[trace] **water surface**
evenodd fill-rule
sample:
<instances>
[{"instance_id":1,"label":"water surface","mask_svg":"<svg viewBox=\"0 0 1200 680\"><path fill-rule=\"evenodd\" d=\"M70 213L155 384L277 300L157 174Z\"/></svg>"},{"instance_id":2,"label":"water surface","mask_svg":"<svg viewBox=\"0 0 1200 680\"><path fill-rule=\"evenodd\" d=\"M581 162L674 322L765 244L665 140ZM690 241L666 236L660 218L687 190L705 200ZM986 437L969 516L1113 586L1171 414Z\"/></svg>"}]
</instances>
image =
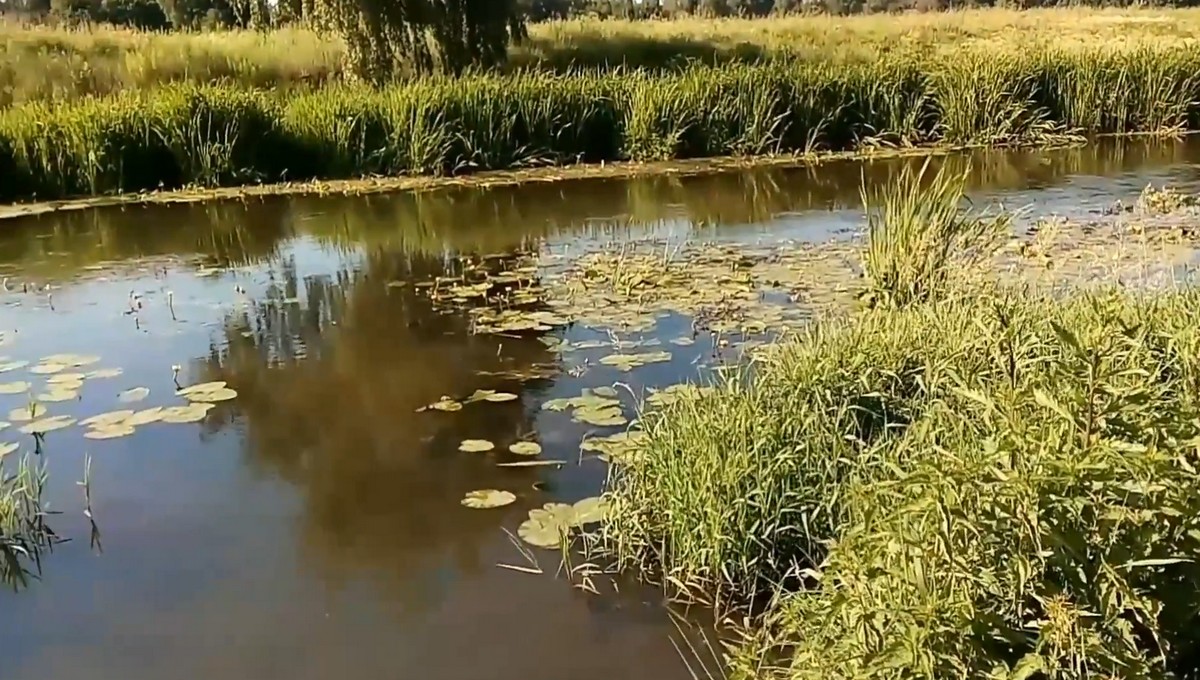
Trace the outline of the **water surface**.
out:
<instances>
[{"instance_id":1,"label":"water surface","mask_svg":"<svg viewBox=\"0 0 1200 680\"><path fill-rule=\"evenodd\" d=\"M542 576L503 569L497 563L529 567L508 537L532 507L596 494L607 472L603 461L579 453L580 437L596 429L539 407L544 401L619 381L635 392L693 378L706 350L665 344L673 359L624 373L594 362L612 349L559 354L536 336L471 335L468 314L436 308L415 284L460 268L459 256L532 250L562 264L581 252L632 239L775 243L849 238L860 226L859 187L884 181L910 160L694 177L601 181L353 198L301 198L83 212L6 222L0 230L0 329L6 341L0 355L33 361L56 352L97 354L122 376L85 382L80 401L50 405L50 411L82 417L117 408L116 394L137 385L152 390L143 407L177 402L172 366L181 384L224 379L240 393L197 424L146 426L127 438L93 442L77 427L46 435L53 528L67 539L44 562L41 579L18 592L0 592L0 651L6 680L122 678L329 678L664 679L691 677L672 647L673 625L656 590L623 583L618 594L590 595L557 574L558 555L536 550ZM1111 142L1056 152L985 152L970 157L973 200L1082 216L1134 197L1149 182L1195 188L1200 182L1200 143ZM569 462L562 468L503 469L510 453L472 454L456 450L466 438L540 442L544 458ZM480 388L514 392L516 402L473 405L453 414L416 411L443 396L460 397ZM519 497L511 507L482 511L460 507L463 493L482 488L508 489ZM91 493L102 546L91 546L79 488L86 454L92 458ZM643 340L676 338L689 332L689 319L666 317ZM567 340L612 339L606 330L574 326L547 333ZM26 404L24 395L0 395L0 413ZM0 441L32 442L13 427L0 432ZM1 379L45 381L17 369Z\"/></svg>"}]
</instances>

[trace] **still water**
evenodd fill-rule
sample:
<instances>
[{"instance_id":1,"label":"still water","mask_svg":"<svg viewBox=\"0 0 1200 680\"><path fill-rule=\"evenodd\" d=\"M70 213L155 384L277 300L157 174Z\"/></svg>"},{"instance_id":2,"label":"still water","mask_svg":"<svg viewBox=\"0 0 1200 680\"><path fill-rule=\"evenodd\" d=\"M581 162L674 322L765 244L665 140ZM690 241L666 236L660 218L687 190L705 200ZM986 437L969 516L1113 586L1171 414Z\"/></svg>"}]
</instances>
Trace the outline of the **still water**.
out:
<instances>
[{"instance_id":1,"label":"still water","mask_svg":"<svg viewBox=\"0 0 1200 680\"><path fill-rule=\"evenodd\" d=\"M151 395L131 409L178 403L173 366L182 385L221 379L240 393L195 424L152 424L125 438L86 440L78 426L45 435L52 529L68 540L46 557L39 579L18 592L0 591L0 676L7 680L278 678L661 679L690 678L671 641L677 631L657 591L627 582L599 597L585 592L558 575L559 555L537 550L539 576L506 535L543 502L576 500L600 491L606 464L579 452L579 439L596 428L540 408L543 402L619 381L639 391L695 377L704 349L668 345L672 360L621 373L581 354L555 354L542 337L471 335L467 315L435 309L415 285L453 269L456 255L531 250L567 260L584 250L630 239L762 242L844 240L860 227L859 187L886 179L911 160L695 177L605 181L353 198L308 198L86 212L0 223L1 353L15 362L62 352L98 355L100 367L122 368L120 377L87 381L76 401L48 404L51 412L81 418L121 407L117 395L133 387L148 387ZM1149 182L1195 188L1200 181L1200 142L1111 142L1056 152L986 152L970 157L972 198L1067 215L1085 215L1134 196ZM461 397L481 388L513 392L520 399L444 413L417 412L443 396ZM562 468L502 468L508 443L535 440ZM472 511L458 504L466 491L510 489L519 499L505 508ZM98 544L91 541L79 484L88 455ZM642 340L676 338L690 328L687 318L665 318ZM548 333L570 341L612 338L605 331L574 325ZM457 449L463 439L493 440L501 453L464 453ZM27 404L27 395L0 395L0 414ZM46 381L21 369L2 374L3 380ZM13 427L0 432L0 441L32 442Z\"/></svg>"}]
</instances>

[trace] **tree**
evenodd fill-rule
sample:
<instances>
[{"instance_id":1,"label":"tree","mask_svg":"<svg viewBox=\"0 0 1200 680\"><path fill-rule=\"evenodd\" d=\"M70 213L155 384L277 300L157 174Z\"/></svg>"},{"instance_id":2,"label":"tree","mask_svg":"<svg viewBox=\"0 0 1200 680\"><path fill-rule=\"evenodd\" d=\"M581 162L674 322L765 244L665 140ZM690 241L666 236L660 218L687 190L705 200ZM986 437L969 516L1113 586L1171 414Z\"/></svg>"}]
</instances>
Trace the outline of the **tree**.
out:
<instances>
[{"instance_id":1,"label":"tree","mask_svg":"<svg viewBox=\"0 0 1200 680\"><path fill-rule=\"evenodd\" d=\"M457 74L471 67L492 67L505 62L509 40L524 34L524 20L516 0L316 0L321 18L340 33L347 44L349 66L356 76L369 82L385 82L404 72L428 73L437 70Z\"/></svg>"}]
</instances>

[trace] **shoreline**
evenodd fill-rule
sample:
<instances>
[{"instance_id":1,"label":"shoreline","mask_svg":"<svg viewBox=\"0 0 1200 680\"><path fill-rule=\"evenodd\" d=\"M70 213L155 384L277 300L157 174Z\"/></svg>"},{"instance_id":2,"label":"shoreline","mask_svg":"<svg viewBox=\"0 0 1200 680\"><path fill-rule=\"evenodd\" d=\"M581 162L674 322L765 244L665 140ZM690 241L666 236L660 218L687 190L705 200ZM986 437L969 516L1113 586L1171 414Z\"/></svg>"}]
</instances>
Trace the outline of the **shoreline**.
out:
<instances>
[{"instance_id":1,"label":"shoreline","mask_svg":"<svg viewBox=\"0 0 1200 680\"><path fill-rule=\"evenodd\" d=\"M509 187L533 183L547 183L586 180L623 180L655 175L685 177L763 168L793 168L818 166L827 162L884 160L900 158L941 156L981 149L1011 150L1020 148L1048 150L1086 146L1091 140L1082 139L1076 142L998 146L958 145L938 145L763 156L726 157L652 162L623 161L615 163L585 164L488 171L462 175L381 177L260 184L210 188L199 187L153 192L116 194L49 201L0 205L0 221L6 222L18 219L91 209L173 205L296 196L329 196L348 197L407 192L422 192L448 189ZM1102 136L1145 137L1153 133Z\"/></svg>"}]
</instances>

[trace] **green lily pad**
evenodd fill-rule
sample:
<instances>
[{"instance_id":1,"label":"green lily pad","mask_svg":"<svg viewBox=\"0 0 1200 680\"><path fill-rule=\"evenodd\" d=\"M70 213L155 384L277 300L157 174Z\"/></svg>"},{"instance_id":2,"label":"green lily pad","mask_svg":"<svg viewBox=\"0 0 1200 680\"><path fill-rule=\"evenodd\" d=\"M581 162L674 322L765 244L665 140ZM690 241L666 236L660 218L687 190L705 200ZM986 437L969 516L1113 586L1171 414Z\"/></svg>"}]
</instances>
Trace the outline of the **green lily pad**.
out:
<instances>
[{"instance_id":1,"label":"green lily pad","mask_svg":"<svg viewBox=\"0 0 1200 680\"><path fill-rule=\"evenodd\" d=\"M14 442L8 443L0 443L0 459L4 459L3 458L19 448L19 444Z\"/></svg>"},{"instance_id":2,"label":"green lily pad","mask_svg":"<svg viewBox=\"0 0 1200 680\"><path fill-rule=\"evenodd\" d=\"M496 392L485 397L486 401L495 403L512 401L518 399L518 395L504 392Z\"/></svg>"},{"instance_id":3,"label":"green lily pad","mask_svg":"<svg viewBox=\"0 0 1200 680\"><path fill-rule=\"evenodd\" d=\"M9 420L17 422L26 422L42 418L47 412L44 406L36 402L28 406L14 409L9 412Z\"/></svg>"},{"instance_id":4,"label":"green lily pad","mask_svg":"<svg viewBox=\"0 0 1200 680\"><path fill-rule=\"evenodd\" d=\"M569 534L574 515L573 506L559 503L547 503L543 508L531 510L529 514L529 518L518 527L518 536L527 543L536 547L547 549L553 549L559 547L564 538Z\"/></svg>"},{"instance_id":5,"label":"green lily pad","mask_svg":"<svg viewBox=\"0 0 1200 680\"><path fill-rule=\"evenodd\" d=\"M87 379L96 379L113 378L118 377L123 374L123 369L119 368L105 368L91 371L85 374Z\"/></svg>"},{"instance_id":6,"label":"green lily pad","mask_svg":"<svg viewBox=\"0 0 1200 680\"><path fill-rule=\"evenodd\" d=\"M459 451L476 453L481 452L487 452L494 449L494 445L491 441L479 439L468 439L462 441L459 447Z\"/></svg>"},{"instance_id":7,"label":"green lily pad","mask_svg":"<svg viewBox=\"0 0 1200 680\"><path fill-rule=\"evenodd\" d=\"M118 401L122 403L131 403L141 401L147 398L151 391L145 387L136 387L122 392L118 397Z\"/></svg>"},{"instance_id":8,"label":"green lily pad","mask_svg":"<svg viewBox=\"0 0 1200 680\"><path fill-rule=\"evenodd\" d=\"M90 439L99 440L113 439L130 435L135 432L135 428L125 423L114 423L92 428L85 432L83 436Z\"/></svg>"},{"instance_id":9,"label":"green lily pad","mask_svg":"<svg viewBox=\"0 0 1200 680\"><path fill-rule=\"evenodd\" d=\"M182 406L169 407L162 410L159 418L163 423L179 424L197 422L203 419L211 409L215 408L214 404L206 402L193 402L188 405Z\"/></svg>"},{"instance_id":10,"label":"green lily pad","mask_svg":"<svg viewBox=\"0 0 1200 680\"><path fill-rule=\"evenodd\" d=\"M195 391L187 393L185 396L188 400L195 402L218 402L231 400L237 397L238 393L232 388L223 387L202 391Z\"/></svg>"},{"instance_id":11,"label":"green lily pad","mask_svg":"<svg viewBox=\"0 0 1200 680\"><path fill-rule=\"evenodd\" d=\"M92 355L82 355L70 353L65 353L61 354L55 354L44 357L39 361L43 365L62 365L66 367L75 367L82 366L98 362L100 357Z\"/></svg>"},{"instance_id":12,"label":"green lily pad","mask_svg":"<svg viewBox=\"0 0 1200 680\"><path fill-rule=\"evenodd\" d=\"M20 428L20 431L27 434L41 434L65 428L75 424L76 420L72 417L63 415L44 418L30 422L24 426Z\"/></svg>"},{"instance_id":13,"label":"green lily pad","mask_svg":"<svg viewBox=\"0 0 1200 680\"><path fill-rule=\"evenodd\" d=\"M462 410L463 406L462 403L452 400L447 397L443 397L442 399L429 405L424 408L447 412L453 412Z\"/></svg>"},{"instance_id":14,"label":"green lily pad","mask_svg":"<svg viewBox=\"0 0 1200 680\"><path fill-rule=\"evenodd\" d=\"M628 423L628 419L624 417L618 407L607 407L599 409L589 408L584 408L576 409L573 415L573 420L584 423L600 427L618 426L623 425Z\"/></svg>"},{"instance_id":15,"label":"green lily pad","mask_svg":"<svg viewBox=\"0 0 1200 680\"><path fill-rule=\"evenodd\" d=\"M691 337L680 337L669 340L671 343L678 346L690 346L694 344L695 340Z\"/></svg>"},{"instance_id":16,"label":"green lily pad","mask_svg":"<svg viewBox=\"0 0 1200 680\"><path fill-rule=\"evenodd\" d=\"M617 390L613 387L609 386L602 386L593 388L592 393L599 396L609 398L616 398L618 394Z\"/></svg>"},{"instance_id":17,"label":"green lily pad","mask_svg":"<svg viewBox=\"0 0 1200 680\"><path fill-rule=\"evenodd\" d=\"M79 395L77 391L69 389L51 389L53 390L38 394L36 398L41 402L59 402L70 401L78 399Z\"/></svg>"},{"instance_id":18,"label":"green lily pad","mask_svg":"<svg viewBox=\"0 0 1200 680\"><path fill-rule=\"evenodd\" d=\"M495 394L494 390L477 389L474 393L465 399L463 402L467 404L485 400L491 395Z\"/></svg>"},{"instance_id":19,"label":"green lily pad","mask_svg":"<svg viewBox=\"0 0 1200 680\"><path fill-rule=\"evenodd\" d=\"M117 410L92 416L81 421L80 424L84 426L97 427L102 427L122 422L126 420L136 412L132 410Z\"/></svg>"},{"instance_id":20,"label":"green lily pad","mask_svg":"<svg viewBox=\"0 0 1200 680\"><path fill-rule=\"evenodd\" d=\"M176 395L181 396L187 396L194 393L209 392L222 389L228 386L225 381L212 381L193 385L177 390Z\"/></svg>"},{"instance_id":21,"label":"green lily pad","mask_svg":"<svg viewBox=\"0 0 1200 680\"><path fill-rule=\"evenodd\" d=\"M28 391L32 387L31 383L24 381L14 381L16 382L0 383L0 394L15 394Z\"/></svg>"},{"instance_id":22,"label":"green lily pad","mask_svg":"<svg viewBox=\"0 0 1200 680\"><path fill-rule=\"evenodd\" d=\"M516 497L512 492L492 489L469 491L460 502L465 507L476 509L487 509L501 507L509 505L516 501Z\"/></svg>"},{"instance_id":23,"label":"green lily pad","mask_svg":"<svg viewBox=\"0 0 1200 680\"><path fill-rule=\"evenodd\" d=\"M582 527L587 525L601 522L605 517L609 507L608 501L602 497L589 497L576 502L573 506L573 516L572 520L573 526Z\"/></svg>"},{"instance_id":24,"label":"green lily pad","mask_svg":"<svg viewBox=\"0 0 1200 680\"><path fill-rule=\"evenodd\" d=\"M509 451L514 454L525 456L534 456L538 455L542 452L542 448L538 443L523 441L514 443L509 446Z\"/></svg>"},{"instance_id":25,"label":"green lily pad","mask_svg":"<svg viewBox=\"0 0 1200 680\"><path fill-rule=\"evenodd\" d=\"M144 425L159 421L163 418L164 407L154 407L139 411L127 418L124 422L127 426L135 427Z\"/></svg>"},{"instance_id":26,"label":"green lily pad","mask_svg":"<svg viewBox=\"0 0 1200 680\"><path fill-rule=\"evenodd\" d=\"M70 368L70 365L59 363L41 363L29 369L29 373L40 374L51 374L58 373Z\"/></svg>"},{"instance_id":27,"label":"green lily pad","mask_svg":"<svg viewBox=\"0 0 1200 680\"><path fill-rule=\"evenodd\" d=\"M58 373L60 374L53 375L47 379L47 384L82 384L86 378L86 374L80 373Z\"/></svg>"},{"instance_id":28,"label":"green lily pad","mask_svg":"<svg viewBox=\"0 0 1200 680\"><path fill-rule=\"evenodd\" d=\"M29 361L8 361L0 364L0 373L7 372L19 369L29 365Z\"/></svg>"}]
</instances>

